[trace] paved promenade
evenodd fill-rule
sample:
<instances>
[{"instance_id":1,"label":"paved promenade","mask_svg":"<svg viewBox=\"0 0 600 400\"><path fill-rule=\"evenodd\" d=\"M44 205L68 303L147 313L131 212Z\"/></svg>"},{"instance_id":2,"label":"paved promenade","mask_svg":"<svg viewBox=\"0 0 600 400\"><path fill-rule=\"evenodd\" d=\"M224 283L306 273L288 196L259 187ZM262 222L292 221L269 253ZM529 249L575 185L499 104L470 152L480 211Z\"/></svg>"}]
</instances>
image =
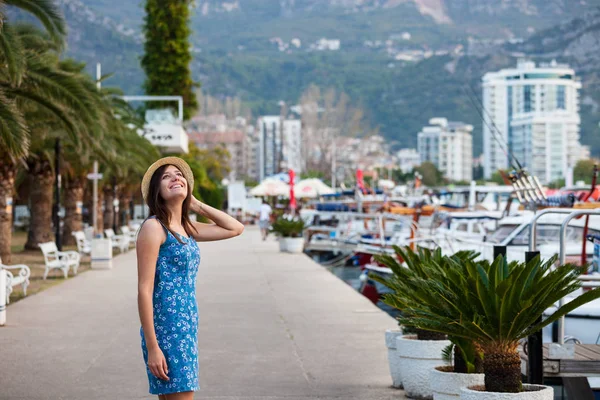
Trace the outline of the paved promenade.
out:
<instances>
[{"instance_id":1,"label":"paved promenade","mask_svg":"<svg viewBox=\"0 0 600 400\"><path fill-rule=\"evenodd\" d=\"M391 388L384 341L384 330L395 326L395 321L333 275L303 255L280 254L274 238L262 243L257 228L249 227L241 237L226 242L200 243L202 261L198 278L200 376L202 390L196 393L196 399L298 399L393 400L404 399L402 392ZM9 306L7 327L0 328L0 399L22 400L59 399L79 400L134 399L151 399L141 355L136 297L136 259L134 250L115 258L113 270L86 272L59 285Z\"/></svg>"}]
</instances>

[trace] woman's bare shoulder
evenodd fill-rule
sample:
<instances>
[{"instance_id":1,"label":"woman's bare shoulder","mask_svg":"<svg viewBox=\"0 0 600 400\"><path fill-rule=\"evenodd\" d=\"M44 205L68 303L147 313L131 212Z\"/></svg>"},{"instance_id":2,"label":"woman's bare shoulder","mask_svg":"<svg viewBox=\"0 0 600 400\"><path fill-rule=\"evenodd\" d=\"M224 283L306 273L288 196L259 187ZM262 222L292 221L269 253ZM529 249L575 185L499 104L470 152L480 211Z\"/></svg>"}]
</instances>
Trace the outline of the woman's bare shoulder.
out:
<instances>
[{"instance_id":1,"label":"woman's bare shoulder","mask_svg":"<svg viewBox=\"0 0 600 400\"><path fill-rule=\"evenodd\" d=\"M163 226L156 218L152 218L145 221L139 231L138 236L138 243L143 242L149 242L151 243L159 241L161 243L166 240L166 235Z\"/></svg>"}]
</instances>

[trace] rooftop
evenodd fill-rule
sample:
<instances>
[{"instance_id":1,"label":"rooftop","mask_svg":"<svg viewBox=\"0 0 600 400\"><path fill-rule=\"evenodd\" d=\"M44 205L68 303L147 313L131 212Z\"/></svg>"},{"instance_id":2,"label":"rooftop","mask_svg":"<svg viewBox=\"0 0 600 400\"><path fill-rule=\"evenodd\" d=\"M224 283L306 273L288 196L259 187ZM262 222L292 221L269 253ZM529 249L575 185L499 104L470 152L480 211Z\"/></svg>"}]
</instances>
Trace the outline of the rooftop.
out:
<instances>
[{"instance_id":1,"label":"rooftop","mask_svg":"<svg viewBox=\"0 0 600 400\"><path fill-rule=\"evenodd\" d=\"M239 130L231 130L227 131L223 131L189 132L189 138L193 141L198 144L218 144L222 143L229 144L238 143L244 141L245 137L244 133Z\"/></svg>"}]
</instances>

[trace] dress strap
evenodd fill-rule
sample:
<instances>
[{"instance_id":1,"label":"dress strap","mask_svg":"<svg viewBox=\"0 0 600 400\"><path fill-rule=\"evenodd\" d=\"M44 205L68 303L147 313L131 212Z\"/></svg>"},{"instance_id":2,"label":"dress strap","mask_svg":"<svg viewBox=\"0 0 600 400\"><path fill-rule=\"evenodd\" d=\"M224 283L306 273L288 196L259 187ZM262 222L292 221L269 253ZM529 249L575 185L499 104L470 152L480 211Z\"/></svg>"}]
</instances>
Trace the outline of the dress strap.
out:
<instances>
[{"instance_id":1,"label":"dress strap","mask_svg":"<svg viewBox=\"0 0 600 400\"><path fill-rule=\"evenodd\" d=\"M166 226L163 222L154 215L149 217L143 222L145 222L150 219L156 219L162 226L168 238L169 234L176 240L182 244L186 244L179 238L182 237L188 239L190 239L176 232L175 233L169 229Z\"/></svg>"}]
</instances>

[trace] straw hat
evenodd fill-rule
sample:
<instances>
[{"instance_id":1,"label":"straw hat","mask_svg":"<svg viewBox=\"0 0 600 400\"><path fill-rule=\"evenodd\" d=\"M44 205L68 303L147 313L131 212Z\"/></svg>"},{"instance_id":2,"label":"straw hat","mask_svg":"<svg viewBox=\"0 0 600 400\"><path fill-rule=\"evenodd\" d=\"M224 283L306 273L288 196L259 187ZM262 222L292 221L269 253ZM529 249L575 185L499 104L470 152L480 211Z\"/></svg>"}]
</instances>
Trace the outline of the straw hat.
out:
<instances>
[{"instance_id":1,"label":"straw hat","mask_svg":"<svg viewBox=\"0 0 600 400\"><path fill-rule=\"evenodd\" d=\"M141 189L144 200L147 198L149 191L149 187L151 179L155 171L161 167L165 165L172 165L178 168L182 173L187 182L188 187L193 191L194 185L194 177L191 169L187 163L183 159L176 157L165 157L158 160L151 165L146 172L143 177L141 185Z\"/></svg>"}]
</instances>

